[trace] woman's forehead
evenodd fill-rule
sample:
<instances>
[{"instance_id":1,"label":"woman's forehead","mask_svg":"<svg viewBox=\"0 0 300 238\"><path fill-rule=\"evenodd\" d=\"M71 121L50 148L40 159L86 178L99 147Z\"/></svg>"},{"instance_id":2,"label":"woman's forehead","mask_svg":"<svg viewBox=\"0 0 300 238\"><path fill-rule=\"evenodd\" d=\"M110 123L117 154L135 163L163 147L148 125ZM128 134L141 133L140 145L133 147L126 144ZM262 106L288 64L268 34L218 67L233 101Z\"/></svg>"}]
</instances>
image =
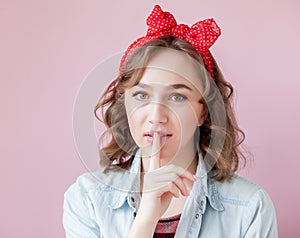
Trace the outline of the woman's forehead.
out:
<instances>
[{"instance_id":1,"label":"woman's forehead","mask_svg":"<svg viewBox=\"0 0 300 238\"><path fill-rule=\"evenodd\" d=\"M145 85L143 86L152 85L156 85L167 86L180 84L182 85L186 85L189 87L196 87L189 81L191 80L186 79L180 75L171 71L167 70L167 69L147 67L144 72L139 83L139 85Z\"/></svg>"},{"instance_id":2,"label":"woman's forehead","mask_svg":"<svg viewBox=\"0 0 300 238\"><path fill-rule=\"evenodd\" d=\"M200 89L201 85L201 75L203 75L203 71L201 74L201 70L205 70L201 64L187 54L173 49L165 48L164 50L160 50L156 55L152 57L148 64L147 63L146 69L140 81L141 82L168 84L175 83L187 84Z\"/></svg>"}]
</instances>

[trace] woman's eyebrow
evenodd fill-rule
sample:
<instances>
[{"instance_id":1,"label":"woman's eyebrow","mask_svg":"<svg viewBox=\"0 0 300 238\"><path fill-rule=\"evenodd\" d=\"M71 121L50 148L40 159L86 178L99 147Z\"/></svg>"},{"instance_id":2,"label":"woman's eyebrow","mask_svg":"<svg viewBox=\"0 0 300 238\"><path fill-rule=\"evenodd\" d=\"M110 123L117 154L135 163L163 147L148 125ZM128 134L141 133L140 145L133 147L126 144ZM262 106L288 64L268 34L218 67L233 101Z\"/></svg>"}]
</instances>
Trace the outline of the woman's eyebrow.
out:
<instances>
[{"instance_id":1,"label":"woman's eyebrow","mask_svg":"<svg viewBox=\"0 0 300 238\"><path fill-rule=\"evenodd\" d=\"M177 89L181 89L181 88L189 90L190 91L194 91L191 88L184 84L174 84L166 86L169 88ZM136 85L136 86L147 89L151 88L151 85L145 84L144 83L140 83Z\"/></svg>"},{"instance_id":2,"label":"woman's eyebrow","mask_svg":"<svg viewBox=\"0 0 300 238\"><path fill-rule=\"evenodd\" d=\"M136 85L136 86L147 89L151 88L151 86L146 84L140 83Z\"/></svg>"},{"instance_id":3,"label":"woman's eyebrow","mask_svg":"<svg viewBox=\"0 0 300 238\"><path fill-rule=\"evenodd\" d=\"M192 89L186 85L184 84L173 84L169 86L172 88L179 89L183 88L188 90L191 91L192 91Z\"/></svg>"}]
</instances>

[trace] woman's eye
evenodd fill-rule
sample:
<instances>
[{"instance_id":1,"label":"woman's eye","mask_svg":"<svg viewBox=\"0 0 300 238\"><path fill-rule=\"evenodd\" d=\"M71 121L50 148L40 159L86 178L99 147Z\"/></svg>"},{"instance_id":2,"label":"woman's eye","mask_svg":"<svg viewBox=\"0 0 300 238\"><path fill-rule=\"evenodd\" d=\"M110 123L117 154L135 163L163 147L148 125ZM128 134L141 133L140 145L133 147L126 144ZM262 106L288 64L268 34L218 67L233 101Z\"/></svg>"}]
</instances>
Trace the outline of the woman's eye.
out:
<instances>
[{"instance_id":1,"label":"woman's eye","mask_svg":"<svg viewBox=\"0 0 300 238\"><path fill-rule=\"evenodd\" d=\"M135 94L134 92L132 96L138 100L141 101L148 99L148 95L146 93L142 92L136 92Z\"/></svg>"},{"instance_id":2,"label":"woman's eye","mask_svg":"<svg viewBox=\"0 0 300 238\"><path fill-rule=\"evenodd\" d=\"M176 102L181 102L186 100L187 98L187 97L181 94L177 93L178 94L175 94L171 96L171 100L175 101Z\"/></svg>"}]
</instances>

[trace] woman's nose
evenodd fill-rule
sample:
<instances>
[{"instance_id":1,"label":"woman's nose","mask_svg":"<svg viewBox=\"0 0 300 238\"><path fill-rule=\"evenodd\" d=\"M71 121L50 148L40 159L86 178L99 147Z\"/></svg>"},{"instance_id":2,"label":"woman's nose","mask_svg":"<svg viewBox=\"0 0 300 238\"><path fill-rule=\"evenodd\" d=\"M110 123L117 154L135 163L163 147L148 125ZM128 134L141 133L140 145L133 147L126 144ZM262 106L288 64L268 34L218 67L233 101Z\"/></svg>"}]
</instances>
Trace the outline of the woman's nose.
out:
<instances>
[{"instance_id":1,"label":"woman's nose","mask_svg":"<svg viewBox=\"0 0 300 238\"><path fill-rule=\"evenodd\" d=\"M161 103L157 102L152 102L149 109L149 122L152 124L157 124L166 123L168 119L167 112L167 107Z\"/></svg>"}]
</instances>

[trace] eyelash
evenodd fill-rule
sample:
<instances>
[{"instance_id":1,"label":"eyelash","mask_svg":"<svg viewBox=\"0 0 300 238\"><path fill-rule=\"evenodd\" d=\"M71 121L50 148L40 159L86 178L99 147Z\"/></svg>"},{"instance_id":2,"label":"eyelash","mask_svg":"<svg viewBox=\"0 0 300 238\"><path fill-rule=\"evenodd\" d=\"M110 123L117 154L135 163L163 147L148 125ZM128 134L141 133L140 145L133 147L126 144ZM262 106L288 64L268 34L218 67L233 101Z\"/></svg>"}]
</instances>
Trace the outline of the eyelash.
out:
<instances>
[{"instance_id":1,"label":"eyelash","mask_svg":"<svg viewBox=\"0 0 300 238\"><path fill-rule=\"evenodd\" d=\"M181 100L179 101L175 100L175 102L182 102L186 100L187 98L187 97L179 93L176 93L172 95L171 98L175 96L179 97L177 96L181 97Z\"/></svg>"},{"instance_id":2,"label":"eyelash","mask_svg":"<svg viewBox=\"0 0 300 238\"><path fill-rule=\"evenodd\" d=\"M146 95L147 93L140 91L138 91L134 93L133 92L132 97L133 97L138 100L140 101L144 100L139 98L138 99L138 95L142 95L140 94Z\"/></svg>"},{"instance_id":3,"label":"eyelash","mask_svg":"<svg viewBox=\"0 0 300 238\"><path fill-rule=\"evenodd\" d=\"M133 92L132 97L133 97L139 101L142 101L148 99L148 97L146 98L140 98L138 97L139 95L148 96L146 92L138 91L134 93ZM182 98L179 100L173 100L176 102L182 102L186 100L188 98L182 94L178 93L175 93L171 95L170 98L174 97L174 96L178 97L178 96Z\"/></svg>"}]
</instances>

